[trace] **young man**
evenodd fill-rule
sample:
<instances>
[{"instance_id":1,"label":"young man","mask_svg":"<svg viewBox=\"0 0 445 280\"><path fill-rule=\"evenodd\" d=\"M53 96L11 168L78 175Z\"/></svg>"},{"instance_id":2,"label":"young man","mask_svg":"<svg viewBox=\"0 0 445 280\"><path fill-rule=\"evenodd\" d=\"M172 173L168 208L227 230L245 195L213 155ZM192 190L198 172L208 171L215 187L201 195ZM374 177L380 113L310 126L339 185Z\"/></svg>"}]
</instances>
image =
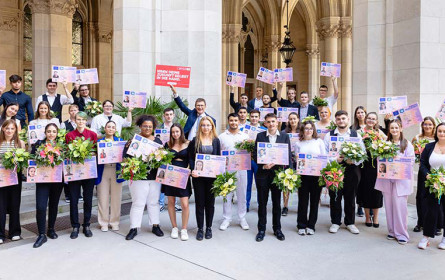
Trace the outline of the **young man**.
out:
<instances>
[{"instance_id":1,"label":"young man","mask_svg":"<svg viewBox=\"0 0 445 280\"><path fill-rule=\"evenodd\" d=\"M16 119L20 120L21 126L22 128L26 126L26 115L28 120L28 123L34 119L34 112L32 106L32 100L30 96L21 91L22 83L22 77L15 75L10 75L9 79L11 87L11 90L2 94L0 98L0 106L4 104L4 107L10 103L15 102L19 104L19 110L16 116Z\"/></svg>"},{"instance_id":2,"label":"young man","mask_svg":"<svg viewBox=\"0 0 445 280\"><path fill-rule=\"evenodd\" d=\"M296 97L296 91L294 88L290 88L287 92L287 98L289 99L283 99L279 94L278 99L278 103L280 107L285 107L298 108L300 105ZM282 85L282 83L280 83L280 88Z\"/></svg>"},{"instance_id":3,"label":"young man","mask_svg":"<svg viewBox=\"0 0 445 280\"><path fill-rule=\"evenodd\" d=\"M234 93L238 87L230 86L230 104L233 109L234 109L235 113L238 113L239 109L242 107L246 108L249 113L253 108L251 108L248 104L248 95L244 93L240 95L240 102L235 102L234 99Z\"/></svg>"},{"instance_id":4,"label":"young man","mask_svg":"<svg viewBox=\"0 0 445 280\"><path fill-rule=\"evenodd\" d=\"M195 108L192 110L187 107L183 102L177 93L175 88L172 86L170 86L173 93L174 100L182 112L188 116L186 123L184 127L184 133L186 138L191 141L196 135L198 128L200 120L205 116L209 116L213 121L216 127L216 120L205 112L206 107L206 103L205 99L201 98L196 99L195 104Z\"/></svg>"},{"instance_id":5,"label":"young man","mask_svg":"<svg viewBox=\"0 0 445 280\"><path fill-rule=\"evenodd\" d=\"M226 131L219 135L219 139L221 144L221 150L235 150L235 145L237 142L241 142L248 139L248 134L242 133L239 129L239 117L236 113L232 113L228 115L228 121L229 127ZM237 185L236 191L238 211L238 217L240 221L240 225L242 229L247 230L250 228L245 218L246 212L246 201L247 179L247 174L246 170L240 170L236 171ZM224 220L220 226L220 230L226 230L230 225L232 218L232 202L233 192L226 196L227 200L223 205L223 216Z\"/></svg>"},{"instance_id":6,"label":"young man","mask_svg":"<svg viewBox=\"0 0 445 280\"><path fill-rule=\"evenodd\" d=\"M67 88L67 83L65 82L62 83L66 95L57 94L57 89L58 85L57 82L53 82L52 79L47 79L46 84L47 92L44 94L38 97L35 105L35 109L37 112L38 105L41 101L45 101L49 103L51 107L50 109L55 113L57 118L59 119L60 123L62 123L62 113L63 105L73 104L74 100L71 94Z\"/></svg>"},{"instance_id":7,"label":"young man","mask_svg":"<svg viewBox=\"0 0 445 280\"><path fill-rule=\"evenodd\" d=\"M239 118L239 127L240 131L243 131L244 126L247 124L248 124L247 118L248 114L248 110L244 107L240 107L237 114L238 114Z\"/></svg>"},{"instance_id":8,"label":"young man","mask_svg":"<svg viewBox=\"0 0 445 280\"><path fill-rule=\"evenodd\" d=\"M307 92L303 91L300 94L300 103L298 107L296 108L299 108L299 114L300 120L302 120L308 116L312 116L319 120L319 118L318 109L314 106L310 104L309 103L309 96Z\"/></svg>"},{"instance_id":9,"label":"young man","mask_svg":"<svg viewBox=\"0 0 445 280\"><path fill-rule=\"evenodd\" d=\"M271 105L272 102L272 98L267 94L263 94L262 98L263 102L263 106L259 107L262 108L273 108L274 110L274 114L277 114L277 112L276 108Z\"/></svg>"},{"instance_id":10,"label":"young man","mask_svg":"<svg viewBox=\"0 0 445 280\"><path fill-rule=\"evenodd\" d=\"M90 94L89 90L88 85L83 85L75 84L74 88L71 94L72 94L74 100L74 104L78 105L79 109L79 111L84 111L87 104L92 101L97 101L97 100L91 97ZM79 91L81 97L77 97L77 91Z\"/></svg>"},{"instance_id":11,"label":"young man","mask_svg":"<svg viewBox=\"0 0 445 280\"><path fill-rule=\"evenodd\" d=\"M327 96L328 88L326 85L321 85L319 89L319 93L320 97L321 98L327 101L330 111L333 112L333 107L337 101L339 93L337 82L337 78L333 76L332 75L331 79L334 89L334 94L330 96ZM313 105L313 100L311 100L310 104Z\"/></svg>"},{"instance_id":12,"label":"young man","mask_svg":"<svg viewBox=\"0 0 445 280\"><path fill-rule=\"evenodd\" d=\"M261 108L264 105L263 100L263 95L264 93L263 88L259 87L257 87L256 90L256 98L249 101L247 106L253 109ZM271 99L269 103L272 103L277 100L277 97L278 93L275 87L273 89L273 96L269 98Z\"/></svg>"},{"instance_id":13,"label":"young man","mask_svg":"<svg viewBox=\"0 0 445 280\"><path fill-rule=\"evenodd\" d=\"M359 234L359 231L355 225L355 206L356 192L360 178L360 166L361 162L352 162L349 160L345 162L344 158L342 156L338 156L330 160L335 160L341 164L346 168L344 176L344 187L336 193L330 190L329 189L330 203L330 212L332 224L328 232L335 233L340 229L342 214L342 208L341 201L343 196L344 202L344 223L349 231L354 234ZM347 138L352 137L357 137L361 139L361 136L354 130L349 130L349 120L348 113L345 111L341 110L336 112L335 117L337 128L326 135L324 139L327 154L329 154L331 143L331 136L339 136ZM365 148L363 143L361 140L360 144L364 150Z\"/></svg>"},{"instance_id":14,"label":"young man","mask_svg":"<svg viewBox=\"0 0 445 280\"><path fill-rule=\"evenodd\" d=\"M273 220L272 222L274 234L281 241L285 240L285 237L281 230L281 225L280 221L281 215L281 190L276 185L272 184L275 175L275 171L281 168L287 168L291 163L291 149L289 136L284 132L280 132L278 129L278 121L275 114L270 113L265 116L265 121L267 124L267 131L258 134L255 142L254 159L257 163L258 169L256 176L256 183L258 195L258 233L256 236L256 241L260 242L264 240L267 220L267 207L269 192L270 190L272 197L272 206ZM284 166L280 166L273 164L258 164L257 157L257 146L259 142L273 143L285 143L288 147L288 165Z\"/></svg>"}]
</instances>

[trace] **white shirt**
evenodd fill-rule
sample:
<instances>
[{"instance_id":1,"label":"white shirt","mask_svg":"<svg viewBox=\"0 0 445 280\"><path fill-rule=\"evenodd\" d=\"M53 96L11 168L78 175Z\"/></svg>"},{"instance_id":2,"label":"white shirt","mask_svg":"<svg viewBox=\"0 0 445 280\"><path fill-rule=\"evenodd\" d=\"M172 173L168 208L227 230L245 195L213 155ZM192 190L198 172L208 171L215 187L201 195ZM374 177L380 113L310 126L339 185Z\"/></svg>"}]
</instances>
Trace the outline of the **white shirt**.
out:
<instances>
[{"instance_id":1,"label":"white shirt","mask_svg":"<svg viewBox=\"0 0 445 280\"><path fill-rule=\"evenodd\" d=\"M431 167L431 169L437 169L442 166L445 166L445 154L439 154L433 151L429 159L429 163Z\"/></svg>"},{"instance_id":2,"label":"white shirt","mask_svg":"<svg viewBox=\"0 0 445 280\"><path fill-rule=\"evenodd\" d=\"M331 137L330 133L327 133L324 138L325 149L327 154L329 154L330 141L330 137ZM342 134L339 132L338 127L334 130L334 134L341 137L350 137L351 133L351 130L349 129L344 133ZM360 141L360 145L364 151L365 149L366 151L363 141ZM359 161L361 162L354 162L355 165L359 165L364 161ZM358 132L356 137L360 139L362 138L360 134ZM330 158L331 161L336 159L334 159L334 158ZM339 146L338 148L340 148Z\"/></svg>"},{"instance_id":3,"label":"white shirt","mask_svg":"<svg viewBox=\"0 0 445 280\"><path fill-rule=\"evenodd\" d=\"M188 138L189 141L194 140L192 139L196 136L199 123L202 118L202 117L207 116L205 112L203 114L199 115L198 116L194 124L189 133Z\"/></svg>"},{"instance_id":4,"label":"white shirt","mask_svg":"<svg viewBox=\"0 0 445 280\"><path fill-rule=\"evenodd\" d=\"M73 104L74 100L71 96L71 98L69 98L65 95L60 95L60 101L62 105L66 105ZM54 95L50 95L47 91L44 95L47 95L47 98L50 105L51 106L53 105L56 98L56 94ZM43 95L40 96L38 97L35 105L37 112L38 106L38 105L42 100L43 102Z\"/></svg>"},{"instance_id":5,"label":"white shirt","mask_svg":"<svg viewBox=\"0 0 445 280\"><path fill-rule=\"evenodd\" d=\"M73 127L75 130L77 127L77 125L74 120L73 122L70 118L68 121ZM66 127L65 122L62 122L60 128L62 129L66 129Z\"/></svg>"},{"instance_id":6,"label":"white shirt","mask_svg":"<svg viewBox=\"0 0 445 280\"><path fill-rule=\"evenodd\" d=\"M305 154L316 155L326 155L326 150L325 145L323 140L316 138L318 139L305 140L299 141L295 143L295 154L301 153Z\"/></svg>"},{"instance_id":7,"label":"white shirt","mask_svg":"<svg viewBox=\"0 0 445 280\"><path fill-rule=\"evenodd\" d=\"M36 125L40 125L45 126L50 123L52 123L56 124L57 127L60 128L60 124L59 119L55 118L51 118L53 119L35 119L30 122L29 121L29 126Z\"/></svg>"},{"instance_id":8,"label":"white shirt","mask_svg":"<svg viewBox=\"0 0 445 280\"><path fill-rule=\"evenodd\" d=\"M248 135L239 131L238 132L234 134L232 133L228 130L227 130L222 133L218 137L220 141L221 149L222 150L235 150L235 144L249 139Z\"/></svg>"},{"instance_id":9,"label":"white shirt","mask_svg":"<svg viewBox=\"0 0 445 280\"><path fill-rule=\"evenodd\" d=\"M99 135L98 136L98 137L102 136L101 132L100 132L102 127L105 127L106 124L109 120L108 116L107 116L103 113L96 116L92 119L91 126L91 130ZM131 126L131 122L130 122L118 115L112 113L111 117L111 121L114 121L116 124L116 130L119 134L120 136L122 129L122 127L129 127Z\"/></svg>"},{"instance_id":10,"label":"white shirt","mask_svg":"<svg viewBox=\"0 0 445 280\"><path fill-rule=\"evenodd\" d=\"M277 139L277 138L280 134L279 130L277 128L276 134L274 135L270 134L269 131L270 130L267 130L266 135L267 136L269 137L269 142L273 144L275 144Z\"/></svg>"},{"instance_id":11,"label":"white shirt","mask_svg":"<svg viewBox=\"0 0 445 280\"><path fill-rule=\"evenodd\" d=\"M263 102L261 97L260 99L255 98L254 104L254 108L259 108L263 106Z\"/></svg>"},{"instance_id":12,"label":"white shirt","mask_svg":"<svg viewBox=\"0 0 445 280\"><path fill-rule=\"evenodd\" d=\"M332 115L333 115L333 107L337 101L337 98L334 97L334 95L330 95L332 96L329 96L325 98L322 99L326 101L327 101L329 109ZM313 105L313 100L311 100L310 104Z\"/></svg>"}]
</instances>

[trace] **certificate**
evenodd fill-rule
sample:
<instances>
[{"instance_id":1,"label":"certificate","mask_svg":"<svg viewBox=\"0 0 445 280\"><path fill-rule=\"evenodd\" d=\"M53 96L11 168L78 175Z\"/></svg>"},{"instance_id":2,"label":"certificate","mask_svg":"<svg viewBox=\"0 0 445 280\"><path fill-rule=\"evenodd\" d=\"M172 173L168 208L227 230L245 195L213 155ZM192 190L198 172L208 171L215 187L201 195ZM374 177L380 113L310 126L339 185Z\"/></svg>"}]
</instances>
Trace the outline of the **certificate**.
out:
<instances>
[{"instance_id":1,"label":"certificate","mask_svg":"<svg viewBox=\"0 0 445 280\"><path fill-rule=\"evenodd\" d=\"M226 170L226 160L227 160L225 156L221 156L204 154L196 154L195 163L195 170L200 177L205 177L216 178L217 175L223 174Z\"/></svg>"},{"instance_id":2,"label":"certificate","mask_svg":"<svg viewBox=\"0 0 445 280\"><path fill-rule=\"evenodd\" d=\"M80 84L98 84L99 82L97 70L97 68L92 68L90 69L80 69L76 70L76 82Z\"/></svg>"},{"instance_id":3,"label":"certificate","mask_svg":"<svg viewBox=\"0 0 445 280\"><path fill-rule=\"evenodd\" d=\"M286 143L274 143L276 144L271 143L257 142L257 158L258 164L266 164L285 165L289 165L289 145Z\"/></svg>"},{"instance_id":4,"label":"certificate","mask_svg":"<svg viewBox=\"0 0 445 280\"><path fill-rule=\"evenodd\" d=\"M260 117L259 121L263 121L265 120L265 116L270 113L274 113L274 108L258 108L258 109L260 112Z\"/></svg>"},{"instance_id":5,"label":"certificate","mask_svg":"<svg viewBox=\"0 0 445 280\"><path fill-rule=\"evenodd\" d=\"M190 169L186 168L184 168L172 165L162 165L162 166L158 168L156 179L156 182L166 185L179 188L182 189L186 189L190 173Z\"/></svg>"},{"instance_id":6,"label":"certificate","mask_svg":"<svg viewBox=\"0 0 445 280\"><path fill-rule=\"evenodd\" d=\"M97 178L97 170L96 157L94 156L89 159L85 159L84 164L74 163L69 160L64 160L63 165L64 181L66 182L82 180L86 179Z\"/></svg>"},{"instance_id":7,"label":"certificate","mask_svg":"<svg viewBox=\"0 0 445 280\"><path fill-rule=\"evenodd\" d=\"M75 83L76 81L76 72L77 68L75 67L61 66L52 66L51 76L53 82L60 82Z\"/></svg>"},{"instance_id":8,"label":"certificate","mask_svg":"<svg viewBox=\"0 0 445 280\"><path fill-rule=\"evenodd\" d=\"M299 153L297 156L297 174L303 175L316 176L320 176L320 171L327 166L328 160L328 156L326 155L319 155L303 154Z\"/></svg>"},{"instance_id":9,"label":"certificate","mask_svg":"<svg viewBox=\"0 0 445 280\"><path fill-rule=\"evenodd\" d=\"M341 74L341 64L330 63L326 62L322 62L321 65L320 72L320 76L324 76L329 77L333 76L339 78Z\"/></svg>"},{"instance_id":10,"label":"certificate","mask_svg":"<svg viewBox=\"0 0 445 280\"><path fill-rule=\"evenodd\" d=\"M279 122L287 122L289 114L293 112L298 114L299 110L298 108L284 107L278 107L277 110L277 118Z\"/></svg>"},{"instance_id":11,"label":"certificate","mask_svg":"<svg viewBox=\"0 0 445 280\"><path fill-rule=\"evenodd\" d=\"M177 87L185 88L189 88L191 67L176 66L164 65L156 65L155 85L160 86L169 86L171 85Z\"/></svg>"},{"instance_id":12,"label":"certificate","mask_svg":"<svg viewBox=\"0 0 445 280\"><path fill-rule=\"evenodd\" d=\"M414 174L413 168L414 158L406 157L397 157L396 158L382 159L378 158L377 164L378 168L377 178L384 179L407 180L411 180L413 177L413 172Z\"/></svg>"},{"instance_id":13,"label":"certificate","mask_svg":"<svg viewBox=\"0 0 445 280\"><path fill-rule=\"evenodd\" d=\"M230 71L228 71L226 80L226 84L230 86L232 86L244 88L245 86L247 75L243 73L239 73Z\"/></svg>"},{"instance_id":14,"label":"certificate","mask_svg":"<svg viewBox=\"0 0 445 280\"><path fill-rule=\"evenodd\" d=\"M341 146L344 143L342 142L347 142L360 143L361 141L361 139L357 137L352 137L336 136L332 136L330 137L329 148L329 157L337 157L339 154Z\"/></svg>"},{"instance_id":15,"label":"certificate","mask_svg":"<svg viewBox=\"0 0 445 280\"><path fill-rule=\"evenodd\" d=\"M325 135L331 131L328 129L316 129L317 135L319 139L324 139Z\"/></svg>"},{"instance_id":16,"label":"certificate","mask_svg":"<svg viewBox=\"0 0 445 280\"><path fill-rule=\"evenodd\" d=\"M390 114L399 109L404 108L407 106L407 96L393 96L391 97L380 97L379 100L379 114Z\"/></svg>"},{"instance_id":17,"label":"certificate","mask_svg":"<svg viewBox=\"0 0 445 280\"><path fill-rule=\"evenodd\" d=\"M227 171L229 172L233 172L243 170L251 170L251 156L250 152L246 151L240 151L236 150L236 151L223 150L222 152L221 150L221 155L227 157L228 162L227 163Z\"/></svg>"},{"instance_id":18,"label":"certificate","mask_svg":"<svg viewBox=\"0 0 445 280\"><path fill-rule=\"evenodd\" d=\"M155 132L155 137L157 137L161 140L163 144L167 143L170 139L170 130L166 129L156 129Z\"/></svg>"},{"instance_id":19,"label":"certificate","mask_svg":"<svg viewBox=\"0 0 445 280\"><path fill-rule=\"evenodd\" d=\"M422 122L423 120L420 110L419 104L417 103L416 103L409 106L393 112L393 116L400 119L402 123L403 128L406 128Z\"/></svg>"},{"instance_id":20,"label":"certificate","mask_svg":"<svg viewBox=\"0 0 445 280\"><path fill-rule=\"evenodd\" d=\"M122 104L124 107L141 108L145 108L147 103L147 93L145 92L125 91L124 91Z\"/></svg>"},{"instance_id":21,"label":"certificate","mask_svg":"<svg viewBox=\"0 0 445 280\"><path fill-rule=\"evenodd\" d=\"M39 140L43 140L45 137L45 126L43 125L38 124L36 125L32 125L28 126L28 142L29 144L33 144L37 142Z\"/></svg>"},{"instance_id":22,"label":"certificate","mask_svg":"<svg viewBox=\"0 0 445 280\"><path fill-rule=\"evenodd\" d=\"M138 157L142 156L142 160L146 161L149 154L161 147L162 147L162 145L148 139L137 134L135 134L129 147L127 151L127 154L133 156Z\"/></svg>"},{"instance_id":23,"label":"certificate","mask_svg":"<svg viewBox=\"0 0 445 280\"><path fill-rule=\"evenodd\" d=\"M259 71L256 78L258 80L264 82L268 84L274 84L275 82L274 75L274 71L268 69L263 67L260 67Z\"/></svg>"},{"instance_id":24,"label":"certificate","mask_svg":"<svg viewBox=\"0 0 445 280\"><path fill-rule=\"evenodd\" d=\"M123 159L123 151L125 146L127 142L125 141L113 141L109 142L103 141L101 141L97 143L98 160L98 164L104 164L121 163Z\"/></svg>"},{"instance_id":25,"label":"certificate","mask_svg":"<svg viewBox=\"0 0 445 280\"><path fill-rule=\"evenodd\" d=\"M287 68L283 68L275 69L274 72L274 78L275 82L282 82L293 81L293 68L291 67Z\"/></svg>"},{"instance_id":26,"label":"certificate","mask_svg":"<svg viewBox=\"0 0 445 280\"><path fill-rule=\"evenodd\" d=\"M4 88L5 90L6 86L6 70L0 70L0 88Z\"/></svg>"},{"instance_id":27,"label":"certificate","mask_svg":"<svg viewBox=\"0 0 445 280\"><path fill-rule=\"evenodd\" d=\"M298 142L299 142L299 133L286 133L289 135L291 147L291 152L294 152L295 150L295 143Z\"/></svg>"},{"instance_id":28,"label":"certificate","mask_svg":"<svg viewBox=\"0 0 445 280\"><path fill-rule=\"evenodd\" d=\"M4 187L18 184L18 181L17 172L13 172L15 171L9 169L5 169L3 165L0 164L0 187Z\"/></svg>"},{"instance_id":29,"label":"certificate","mask_svg":"<svg viewBox=\"0 0 445 280\"><path fill-rule=\"evenodd\" d=\"M256 127L249 125L246 124L243 129L243 133L247 134L250 140L256 140L257 135L258 133L266 131L266 128L262 127Z\"/></svg>"},{"instance_id":30,"label":"certificate","mask_svg":"<svg viewBox=\"0 0 445 280\"><path fill-rule=\"evenodd\" d=\"M53 168L51 167L37 167L36 161L32 160L28 160L27 177L27 183L41 183L58 182L62 182L62 178L63 166L61 163Z\"/></svg>"},{"instance_id":31,"label":"certificate","mask_svg":"<svg viewBox=\"0 0 445 280\"><path fill-rule=\"evenodd\" d=\"M441 120L445 120L445 100L444 100L441 105L436 115L436 119L437 118Z\"/></svg>"}]
</instances>

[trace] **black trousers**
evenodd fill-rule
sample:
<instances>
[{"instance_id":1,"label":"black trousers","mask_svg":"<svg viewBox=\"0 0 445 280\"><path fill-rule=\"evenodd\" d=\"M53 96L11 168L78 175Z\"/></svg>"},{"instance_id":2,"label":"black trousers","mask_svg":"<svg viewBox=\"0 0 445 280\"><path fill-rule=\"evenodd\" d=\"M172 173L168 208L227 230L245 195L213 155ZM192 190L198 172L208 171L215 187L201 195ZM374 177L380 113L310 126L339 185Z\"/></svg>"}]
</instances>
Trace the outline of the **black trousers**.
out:
<instances>
[{"instance_id":1,"label":"black trousers","mask_svg":"<svg viewBox=\"0 0 445 280\"><path fill-rule=\"evenodd\" d=\"M71 197L70 204L70 216L71 224L73 228L79 228L80 226L79 222L78 203L79 198L81 194L81 188L83 189L83 193L84 203L83 207L84 217L84 221L82 225L85 227L90 225L90 221L92 209L92 202L94 187L95 179L86 179L82 180L69 182L70 193Z\"/></svg>"},{"instance_id":2,"label":"black trousers","mask_svg":"<svg viewBox=\"0 0 445 280\"><path fill-rule=\"evenodd\" d=\"M195 211L196 215L197 225L199 229L203 229L204 223L204 217L205 215L206 227L212 227L213 220L215 209L215 198L211 190L213 186L214 178L200 177L196 178L192 178L195 195Z\"/></svg>"},{"instance_id":3,"label":"black trousers","mask_svg":"<svg viewBox=\"0 0 445 280\"><path fill-rule=\"evenodd\" d=\"M20 214L21 195L22 187L21 177L18 173L19 179L19 184L11 186L4 187L0 187L0 239L5 239L6 238L5 234L6 218L7 213L9 213L9 238L21 235Z\"/></svg>"},{"instance_id":4,"label":"black trousers","mask_svg":"<svg viewBox=\"0 0 445 280\"><path fill-rule=\"evenodd\" d=\"M271 176L266 177L256 178L257 193L258 199L258 231L265 231L267 222L267 206L269 195L269 191L271 192L272 200L272 215L273 213L272 222L273 230L275 231L281 228L281 221L280 223L281 215L281 190L277 186L272 183L274 176L272 171Z\"/></svg>"},{"instance_id":5,"label":"black trousers","mask_svg":"<svg viewBox=\"0 0 445 280\"><path fill-rule=\"evenodd\" d=\"M36 183L36 215L37 223L39 234L45 234L46 230L46 210L48 206L48 229L54 229L54 227L58 212L58 207L59 201L63 187L64 183Z\"/></svg>"},{"instance_id":6,"label":"black trousers","mask_svg":"<svg viewBox=\"0 0 445 280\"><path fill-rule=\"evenodd\" d=\"M426 202L425 207L426 205L423 227L423 234L428 237L434 238L435 236L436 230L445 224L444 216L443 214L445 211L445 201L444 197L441 197L440 204L438 199L432 194L428 193L426 198ZM445 236L445 230L444 232L444 238Z\"/></svg>"},{"instance_id":7,"label":"black trousers","mask_svg":"<svg viewBox=\"0 0 445 280\"><path fill-rule=\"evenodd\" d=\"M309 228L315 230L315 225L317 221L318 217L318 209L322 187L319 186L318 183L319 176L311 176L301 175L302 184L298 191L298 205L297 228L300 229L304 229ZM309 220L307 214L308 210L309 205Z\"/></svg>"},{"instance_id":8,"label":"black trousers","mask_svg":"<svg viewBox=\"0 0 445 280\"><path fill-rule=\"evenodd\" d=\"M330 207L331 223L334 224L341 225L342 211L342 203L341 205L342 197L344 200L344 211L345 215L344 220L345 225L351 225L355 223L355 202L356 194L360 177L360 171L359 166L351 165L347 165L346 168L344 178L344 187L336 193L333 191L329 190L330 200Z\"/></svg>"}]
</instances>

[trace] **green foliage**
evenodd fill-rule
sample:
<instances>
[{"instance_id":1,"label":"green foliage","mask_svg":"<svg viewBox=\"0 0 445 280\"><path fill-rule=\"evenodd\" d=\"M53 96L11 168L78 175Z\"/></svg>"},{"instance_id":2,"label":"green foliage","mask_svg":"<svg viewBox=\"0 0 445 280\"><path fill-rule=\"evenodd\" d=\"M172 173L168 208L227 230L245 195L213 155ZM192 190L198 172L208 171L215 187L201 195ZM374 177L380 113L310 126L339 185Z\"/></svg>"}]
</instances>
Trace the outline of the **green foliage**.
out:
<instances>
[{"instance_id":1,"label":"green foliage","mask_svg":"<svg viewBox=\"0 0 445 280\"><path fill-rule=\"evenodd\" d=\"M25 150L26 149L18 148L14 148L3 154L2 159L2 165L7 169L12 170L16 170L20 172L28 167L28 161L30 158L30 153Z\"/></svg>"},{"instance_id":2,"label":"green foliage","mask_svg":"<svg viewBox=\"0 0 445 280\"><path fill-rule=\"evenodd\" d=\"M280 169L275 171L275 176L272 183L276 185L279 189L285 193L292 193L296 191L301 185L301 176L296 173L294 169L289 168L285 170L284 169Z\"/></svg>"},{"instance_id":3,"label":"green foliage","mask_svg":"<svg viewBox=\"0 0 445 280\"><path fill-rule=\"evenodd\" d=\"M213 186L211 190L215 197L222 196L224 202L227 202L227 195L236 190L237 186L236 185L237 180L236 176L236 172L226 172L224 173L216 176L216 180L214 181Z\"/></svg>"},{"instance_id":4,"label":"green foliage","mask_svg":"<svg viewBox=\"0 0 445 280\"><path fill-rule=\"evenodd\" d=\"M147 179L148 168L148 164L143 161L141 157L134 157L132 158L124 158L122 163L121 164L121 170L116 172L118 175L125 180L132 182L132 181L137 180L143 180Z\"/></svg>"},{"instance_id":5,"label":"green foliage","mask_svg":"<svg viewBox=\"0 0 445 280\"><path fill-rule=\"evenodd\" d=\"M313 98L313 105L317 107L326 106L328 106L328 102L326 100L316 96L316 97Z\"/></svg>"},{"instance_id":6,"label":"green foliage","mask_svg":"<svg viewBox=\"0 0 445 280\"><path fill-rule=\"evenodd\" d=\"M90 140L83 137L78 137L70 143L68 144L67 155L68 159L69 159L73 162L81 164L83 164L85 160L91 158L92 154L94 151L95 147L94 143Z\"/></svg>"},{"instance_id":7,"label":"green foliage","mask_svg":"<svg viewBox=\"0 0 445 280\"><path fill-rule=\"evenodd\" d=\"M445 192L445 169L441 166L440 165L439 169L431 169L431 173L429 174L428 178L425 182L425 187L429 189L429 193L434 194L434 196L439 200L439 204L442 196Z\"/></svg>"}]
</instances>

